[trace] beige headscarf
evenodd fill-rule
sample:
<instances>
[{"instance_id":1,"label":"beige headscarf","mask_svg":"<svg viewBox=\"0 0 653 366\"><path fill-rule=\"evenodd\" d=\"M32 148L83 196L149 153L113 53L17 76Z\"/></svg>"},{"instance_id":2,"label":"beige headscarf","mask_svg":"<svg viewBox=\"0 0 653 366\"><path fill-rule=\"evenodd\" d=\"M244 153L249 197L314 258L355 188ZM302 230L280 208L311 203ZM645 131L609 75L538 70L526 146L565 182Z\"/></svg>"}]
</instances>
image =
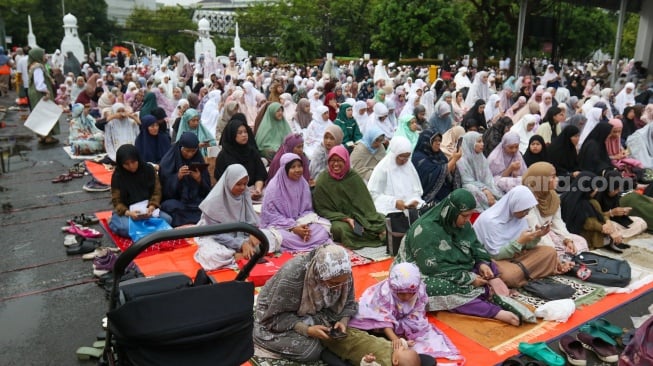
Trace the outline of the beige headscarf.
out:
<instances>
[{"instance_id":1,"label":"beige headscarf","mask_svg":"<svg viewBox=\"0 0 653 366\"><path fill-rule=\"evenodd\" d=\"M549 183L551 178L551 174L555 172L555 167L551 164L547 162L537 162L530 166L522 177L522 184L529 188L535 196L538 202L537 207L541 214L541 215L546 217L554 215L560 207L560 200L558 195L554 190L550 190Z\"/></svg>"},{"instance_id":2,"label":"beige headscarf","mask_svg":"<svg viewBox=\"0 0 653 366\"><path fill-rule=\"evenodd\" d=\"M441 145L441 150L447 158L451 158L452 154L455 152L458 139L462 137L465 133L465 129L460 126L455 126L447 130L443 135Z\"/></svg>"},{"instance_id":3,"label":"beige headscarf","mask_svg":"<svg viewBox=\"0 0 653 366\"><path fill-rule=\"evenodd\" d=\"M333 244L328 244L316 249L313 258L309 261L304 281L301 303L298 312L298 316L304 316L308 314L315 314L323 308L331 308L335 314L341 313L344 308L353 284L351 277L351 263L348 255L343 247ZM344 274L350 274L350 279L341 286L336 289L330 289L324 285L324 281L343 275Z\"/></svg>"}]
</instances>

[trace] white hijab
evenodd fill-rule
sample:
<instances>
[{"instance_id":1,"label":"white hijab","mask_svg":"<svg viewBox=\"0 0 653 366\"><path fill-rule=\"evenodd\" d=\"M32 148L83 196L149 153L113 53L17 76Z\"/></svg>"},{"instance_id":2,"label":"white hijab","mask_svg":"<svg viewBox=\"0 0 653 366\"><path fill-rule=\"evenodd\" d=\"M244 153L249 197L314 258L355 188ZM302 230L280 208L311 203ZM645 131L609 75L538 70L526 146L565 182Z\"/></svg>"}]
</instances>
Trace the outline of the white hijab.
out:
<instances>
[{"instance_id":1,"label":"white hijab","mask_svg":"<svg viewBox=\"0 0 653 366\"><path fill-rule=\"evenodd\" d=\"M389 111L385 104L381 103L376 103L374 106L374 123L377 127L381 129L386 137L386 138L390 139L394 136L394 132L395 128L392 124L391 120L387 116L389 115ZM386 118L382 121L379 117L386 116Z\"/></svg>"},{"instance_id":2,"label":"white hijab","mask_svg":"<svg viewBox=\"0 0 653 366\"><path fill-rule=\"evenodd\" d=\"M500 97L498 94L495 94L491 95L485 106L484 113L485 118L486 122L488 122L492 120L500 111L501 110L501 106L496 106L497 102L500 102Z\"/></svg>"},{"instance_id":3,"label":"white hijab","mask_svg":"<svg viewBox=\"0 0 653 366\"><path fill-rule=\"evenodd\" d=\"M581 132L578 144L578 151L582 146L582 145L585 140L591 132L600 122L602 114L602 109L597 107L592 107L589 111L585 116L587 117L587 121Z\"/></svg>"},{"instance_id":4,"label":"white hijab","mask_svg":"<svg viewBox=\"0 0 653 366\"><path fill-rule=\"evenodd\" d=\"M384 157L373 170L367 185L375 204L377 211L385 215L389 213L398 211L395 206L397 200L402 200L407 204L414 200L418 201L420 205L424 202L421 198L423 193L419 176L410 158L404 165L397 165L396 160L397 156L406 153L412 153L412 145L406 137L398 136L391 140L388 153Z\"/></svg>"},{"instance_id":5,"label":"white hijab","mask_svg":"<svg viewBox=\"0 0 653 366\"><path fill-rule=\"evenodd\" d=\"M537 129L537 117L532 114L527 114L518 121L518 122L511 127L510 131L519 134L520 138L519 151L524 154L528 148L530 139L535 133ZM534 122L535 126L529 131L527 131L527 125Z\"/></svg>"},{"instance_id":6,"label":"white hijab","mask_svg":"<svg viewBox=\"0 0 653 366\"><path fill-rule=\"evenodd\" d=\"M520 219L515 217L514 213L533 208L537 205L537 201L533 193L526 186L520 185L512 189L494 205L483 212L474 223L473 227L480 242L483 243L487 251L492 255L498 254L501 248L507 245L512 241L517 239L522 232L528 228L528 223L525 217Z\"/></svg>"},{"instance_id":7,"label":"white hijab","mask_svg":"<svg viewBox=\"0 0 653 366\"><path fill-rule=\"evenodd\" d=\"M618 110L620 114L623 114L623 110L628 106L632 106L636 104L635 97L635 87L634 83L630 82L625 84L624 88L618 93L615 99L615 106ZM630 94L626 89L631 89Z\"/></svg>"},{"instance_id":8,"label":"white hijab","mask_svg":"<svg viewBox=\"0 0 653 366\"><path fill-rule=\"evenodd\" d=\"M471 108L477 100L481 99L487 101L489 97L491 92L489 86L487 82L483 82L484 77L488 76L488 72L484 71L480 71L475 75L474 80L468 92L467 97L464 104Z\"/></svg>"},{"instance_id":9,"label":"white hijab","mask_svg":"<svg viewBox=\"0 0 653 366\"><path fill-rule=\"evenodd\" d=\"M366 111L367 109L367 105L365 101L356 101L353 105L353 118L355 119L362 134L365 134L366 128L370 119ZM366 112L361 115L360 113L361 109Z\"/></svg>"},{"instance_id":10,"label":"white hijab","mask_svg":"<svg viewBox=\"0 0 653 366\"><path fill-rule=\"evenodd\" d=\"M248 176L247 170L241 164L233 164L227 167L227 168L222 176L204 200L199 204L199 208L202 212L202 219L207 222L214 223L225 223L244 222L254 225L258 225L258 217L253 207L249 190L245 189L244 193L239 196L234 196L230 191L238 181Z\"/></svg>"},{"instance_id":11,"label":"white hijab","mask_svg":"<svg viewBox=\"0 0 653 366\"><path fill-rule=\"evenodd\" d=\"M221 90L213 90L208 93L208 100L205 105L202 111L201 118L201 123L211 134L215 139L216 128L221 114L219 108L221 97Z\"/></svg>"},{"instance_id":12,"label":"white hijab","mask_svg":"<svg viewBox=\"0 0 653 366\"><path fill-rule=\"evenodd\" d=\"M645 168L653 169L653 123L650 123L634 132L627 140L627 145L633 158L641 162Z\"/></svg>"}]
</instances>

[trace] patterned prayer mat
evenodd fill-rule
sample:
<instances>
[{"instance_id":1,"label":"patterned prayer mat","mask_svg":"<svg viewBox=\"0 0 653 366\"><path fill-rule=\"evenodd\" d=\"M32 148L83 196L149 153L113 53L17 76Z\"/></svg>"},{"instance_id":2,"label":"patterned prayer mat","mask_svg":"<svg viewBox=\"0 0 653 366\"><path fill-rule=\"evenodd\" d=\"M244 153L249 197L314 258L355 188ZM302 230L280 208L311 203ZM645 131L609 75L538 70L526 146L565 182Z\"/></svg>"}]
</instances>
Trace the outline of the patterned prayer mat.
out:
<instances>
[{"instance_id":1,"label":"patterned prayer mat","mask_svg":"<svg viewBox=\"0 0 653 366\"><path fill-rule=\"evenodd\" d=\"M138 255L137 258L141 258L164 251L171 251L178 248L189 247L192 243L192 239L176 239L178 240L165 241L152 245ZM118 248L123 252L133 244L133 241L129 238L120 237L111 231L108 225L108 219L104 217L100 218L100 213L96 213L100 221L99 222L108 235Z\"/></svg>"},{"instance_id":2,"label":"patterned prayer mat","mask_svg":"<svg viewBox=\"0 0 653 366\"><path fill-rule=\"evenodd\" d=\"M320 361L316 362L309 363L305 362L297 362L283 359L263 358L264 357L253 356L249 361L252 366L327 366L327 364Z\"/></svg>"},{"instance_id":3,"label":"patterned prayer mat","mask_svg":"<svg viewBox=\"0 0 653 366\"><path fill-rule=\"evenodd\" d=\"M367 247L360 249L354 250L354 252L363 257L370 259L374 261L381 261L387 259L392 258L392 256L388 254L386 246L382 246L378 247Z\"/></svg>"},{"instance_id":4,"label":"patterned prayer mat","mask_svg":"<svg viewBox=\"0 0 653 366\"><path fill-rule=\"evenodd\" d=\"M575 302L577 307L584 305L591 305L607 295L603 287L597 286L593 286L587 283L565 276L551 276L549 278L565 285L568 285L575 289L575 293L571 298ZM536 308L548 302L548 300L533 296L524 290L520 290L512 297L519 301Z\"/></svg>"}]
</instances>

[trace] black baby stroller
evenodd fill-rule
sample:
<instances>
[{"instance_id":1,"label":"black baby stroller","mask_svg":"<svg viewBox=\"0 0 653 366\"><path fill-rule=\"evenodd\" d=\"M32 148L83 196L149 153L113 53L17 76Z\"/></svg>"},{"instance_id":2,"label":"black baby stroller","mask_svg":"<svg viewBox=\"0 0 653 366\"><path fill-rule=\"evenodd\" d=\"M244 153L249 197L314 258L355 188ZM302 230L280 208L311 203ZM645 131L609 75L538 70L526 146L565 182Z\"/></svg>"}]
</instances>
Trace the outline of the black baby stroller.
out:
<instances>
[{"instance_id":1,"label":"black baby stroller","mask_svg":"<svg viewBox=\"0 0 653 366\"><path fill-rule=\"evenodd\" d=\"M237 223L196 227L158 232L147 236L135 243L118 258L114 267L114 281L111 296L105 347L102 363L124 366L159 365L220 365L229 366L242 364L253 356L254 348L252 336L253 322L254 284L244 281L258 260L267 253L269 245L264 233L249 224ZM119 282L126 267L140 253L157 242L199 236L220 234L229 232L244 232L255 236L261 241L258 252L239 273L233 282L215 283L200 269L194 283L188 276L178 273Z\"/></svg>"}]
</instances>

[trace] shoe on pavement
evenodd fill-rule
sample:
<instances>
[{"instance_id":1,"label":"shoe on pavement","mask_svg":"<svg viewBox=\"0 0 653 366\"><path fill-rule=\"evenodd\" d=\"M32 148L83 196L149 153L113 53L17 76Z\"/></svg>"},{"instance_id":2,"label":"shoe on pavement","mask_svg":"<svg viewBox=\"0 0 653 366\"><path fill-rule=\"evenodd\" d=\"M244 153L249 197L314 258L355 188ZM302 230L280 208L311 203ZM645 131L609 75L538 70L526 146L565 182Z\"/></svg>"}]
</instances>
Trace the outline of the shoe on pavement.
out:
<instances>
[{"instance_id":1,"label":"shoe on pavement","mask_svg":"<svg viewBox=\"0 0 653 366\"><path fill-rule=\"evenodd\" d=\"M110 187L112 186L103 184L94 179L93 179L85 184L84 184L83 188L85 191L92 192L101 192L108 191L112 188Z\"/></svg>"}]
</instances>

